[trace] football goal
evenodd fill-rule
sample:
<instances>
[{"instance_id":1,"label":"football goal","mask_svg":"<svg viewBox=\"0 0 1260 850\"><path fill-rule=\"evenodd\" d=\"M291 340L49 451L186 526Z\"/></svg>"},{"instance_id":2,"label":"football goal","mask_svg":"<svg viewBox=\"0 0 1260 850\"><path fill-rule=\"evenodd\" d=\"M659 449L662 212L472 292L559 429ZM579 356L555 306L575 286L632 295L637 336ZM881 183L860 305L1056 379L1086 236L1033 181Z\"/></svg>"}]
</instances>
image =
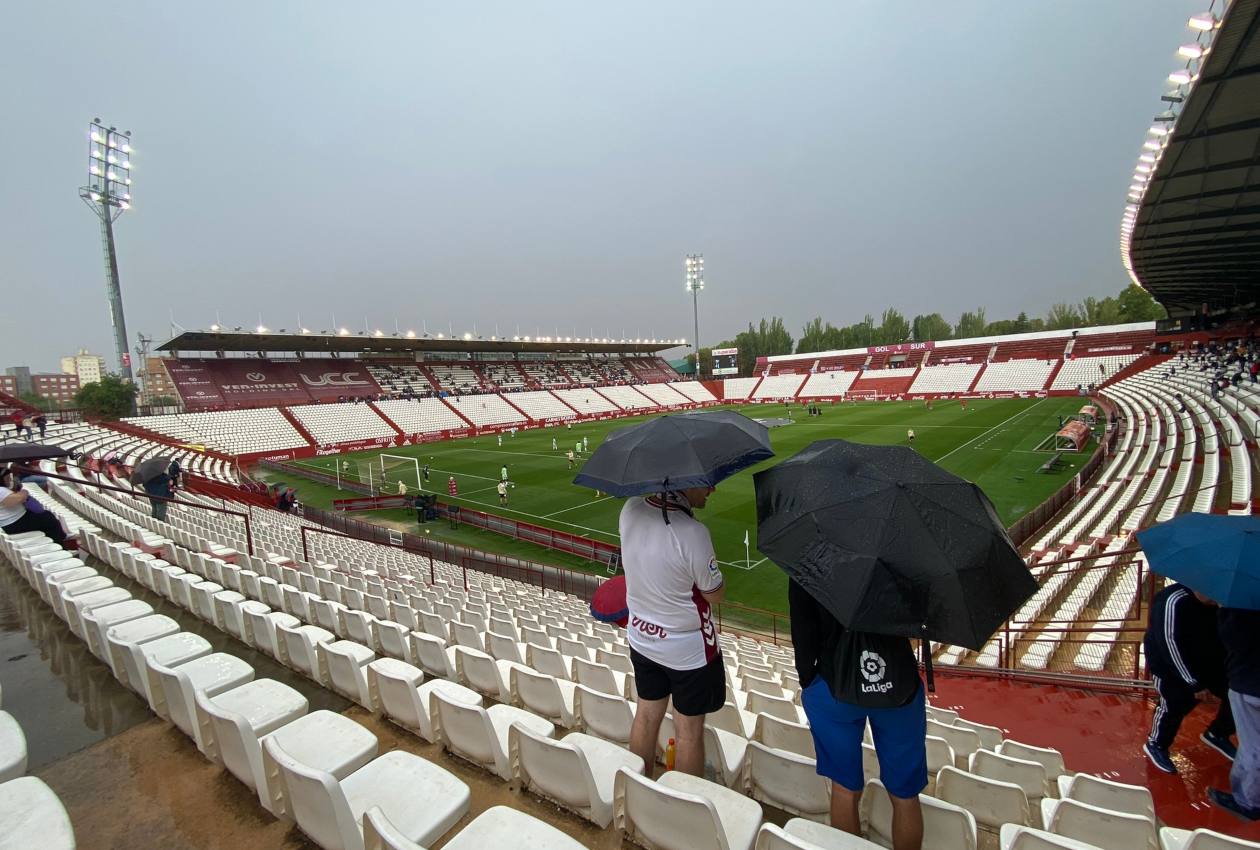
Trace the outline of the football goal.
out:
<instances>
[{"instance_id":1,"label":"football goal","mask_svg":"<svg viewBox=\"0 0 1260 850\"><path fill-rule=\"evenodd\" d=\"M379 457L380 465L380 490L387 492L396 487L400 481L410 489L417 490L422 489L422 483L419 463L417 457L405 456L382 453Z\"/></svg>"}]
</instances>

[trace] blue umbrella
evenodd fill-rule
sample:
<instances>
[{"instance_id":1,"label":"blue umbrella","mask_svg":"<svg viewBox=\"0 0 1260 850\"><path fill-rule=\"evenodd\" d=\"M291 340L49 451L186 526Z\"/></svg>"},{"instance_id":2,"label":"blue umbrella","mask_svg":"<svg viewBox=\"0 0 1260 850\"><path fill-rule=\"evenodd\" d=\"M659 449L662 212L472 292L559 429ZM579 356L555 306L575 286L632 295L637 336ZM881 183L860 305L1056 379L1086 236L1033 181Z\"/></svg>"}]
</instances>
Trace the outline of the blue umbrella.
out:
<instances>
[{"instance_id":1,"label":"blue umbrella","mask_svg":"<svg viewBox=\"0 0 1260 850\"><path fill-rule=\"evenodd\" d=\"M1179 582L1213 600L1223 607L1260 610L1260 517L1188 513L1138 533L1138 539L1154 572Z\"/></svg>"}]
</instances>

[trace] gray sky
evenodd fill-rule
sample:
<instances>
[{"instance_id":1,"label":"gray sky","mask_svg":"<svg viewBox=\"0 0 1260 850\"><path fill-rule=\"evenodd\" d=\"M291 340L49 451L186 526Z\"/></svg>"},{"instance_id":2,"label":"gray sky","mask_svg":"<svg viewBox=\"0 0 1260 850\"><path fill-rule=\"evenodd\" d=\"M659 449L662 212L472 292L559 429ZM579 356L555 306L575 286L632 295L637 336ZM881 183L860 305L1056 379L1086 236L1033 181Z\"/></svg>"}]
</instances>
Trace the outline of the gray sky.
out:
<instances>
[{"instance_id":1,"label":"gray sky","mask_svg":"<svg viewBox=\"0 0 1260 850\"><path fill-rule=\"evenodd\" d=\"M816 313L839 325L890 305L910 314L987 306L990 318L1043 313L1052 302L1117 292L1128 282L1117 256L1118 224L1133 164L1191 16L1205 0L1040 0L976 2L524 2L66 2L14 5L0 62L4 188L0 217L0 269L8 312L0 363L55 370L58 357L84 345L114 363L97 222L76 196L86 176L86 124L94 115L134 132L134 206L117 228L128 329L167 338L170 316L187 328L226 325L310 326L401 327L535 334L691 337L691 305L683 287L683 254L704 252L708 278L701 306L701 343L714 343L764 315L782 314L794 335Z\"/></svg>"}]
</instances>

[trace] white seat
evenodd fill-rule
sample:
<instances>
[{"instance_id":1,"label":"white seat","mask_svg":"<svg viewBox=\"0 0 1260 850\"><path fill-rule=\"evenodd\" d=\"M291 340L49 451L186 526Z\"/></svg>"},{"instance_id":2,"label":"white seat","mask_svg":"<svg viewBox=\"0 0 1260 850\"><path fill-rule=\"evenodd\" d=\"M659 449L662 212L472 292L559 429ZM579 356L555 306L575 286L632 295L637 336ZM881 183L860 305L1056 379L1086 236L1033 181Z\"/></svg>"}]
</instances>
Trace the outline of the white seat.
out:
<instances>
[{"instance_id":1,"label":"white seat","mask_svg":"<svg viewBox=\"0 0 1260 850\"><path fill-rule=\"evenodd\" d=\"M84 637L90 651L99 658L105 661L109 651L106 634L110 627L152 615L154 610L150 604L141 600L132 598L111 605L98 607L82 612L81 619Z\"/></svg>"},{"instance_id":2,"label":"white seat","mask_svg":"<svg viewBox=\"0 0 1260 850\"><path fill-rule=\"evenodd\" d=\"M1142 816L1155 823L1155 812L1153 800L1150 790L1143 786L1120 783L1087 774L1059 776L1057 782L1060 797L1074 800L1113 811Z\"/></svg>"},{"instance_id":3,"label":"white seat","mask_svg":"<svg viewBox=\"0 0 1260 850\"><path fill-rule=\"evenodd\" d=\"M565 728L573 728L577 723L574 710L575 683L539 673L525 666L514 666L510 672L510 694L512 703L523 707Z\"/></svg>"},{"instance_id":4,"label":"white seat","mask_svg":"<svg viewBox=\"0 0 1260 850\"><path fill-rule=\"evenodd\" d=\"M1015 824L1005 824L1000 831L1000 850L1101 850L1096 845L1026 826Z\"/></svg>"},{"instance_id":5,"label":"white seat","mask_svg":"<svg viewBox=\"0 0 1260 850\"><path fill-rule=\"evenodd\" d=\"M4 825L0 833L0 850L28 850L33 847L42 850L74 850L76 844L72 827L68 814L57 796L42 779L31 776L23 776L0 784L0 824Z\"/></svg>"},{"instance_id":6,"label":"white seat","mask_svg":"<svg viewBox=\"0 0 1260 850\"><path fill-rule=\"evenodd\" d=\"M968 729L976 732L980 739L982 748L995 751L1003 742L1002 730L998 727L978 723L959 717L951 724L957 727Z\"/></svg>"},{"instance_id":7,"label":"white seat","mask_svg":"<svg viewBox=\"0 0 1260 850\"><path fill-rule=\"evenodd\" d=\"M983 747L979 733L974 730L939 722L929 718L926 722L926 735L944 739L953 749L957 761L956 766L965 768L969 755Z\"/></svg>"},{"instance_id":8,"label":"white seat","mask_svg":"<svg viewBox=\"0 0 1260 850\"><path fill-rule=\"evenodd\" d=\"M744 767L747 755L749 741L744 737L706 723L703 729L703 742L706 767L712 769L721 783L731 788L742 789ZM671 716L668 731L661 731L666 743L674 735Z\"/></svg>"},{"instance_id":9,"label":"white seat","mask_svg":"<svg viewBox=\"0 0 1260 850\"><path fill-rule=\"evenodd\" d=\"M1032 813L1038 813L1041 799L1051 795L1045 768L1041 763L1002 755L983 748L969 756L969 769L972 774L986 778L1016 784L1023 790L1029 802Z\"/></svg>"},{"instance_id":10,"label":"white seat","mask_svg":"<svg viewBox=\"0 0 1260 850\"><path fill-rule=\"evenodd\" d=\"M802 709L791 698L774 696L754 691L746 694L746 702L743 707L752 714L766 713L790 722L805 724L807 720Z\"/></svg>"},{"instance_id":11,"label":"white seat","mask_svg":"<svg viewBox=\"0 0 1260 850\"><path fill-rule=\"evenodd\" d=\"M300 829L326 850L364 850L363 816L368 809L380 807L381 814L407 839L423 846L443 836L468 810L470 794L467 785L445 770L418 756L397 749L375 759L340 781L330 773L306 766L288 754L274 736L268 736L263 745L268 757L276 766L291 813Z\"/></svg>"},{"instance_id":12,"label":"white seat","mask_svg":"<svg viewBox=\"0 0 1260 850\"><path fill-rule=\"evenodd\" d=\"M942 767L955 765L955 755L951 746L943 739L928 735L925 739L928 770L929 778L934 779Z\"/></svg>"},{"instance_id":13,"label":"white seat","mask_svg":"<svg viewBox=\"0 0 1260 850\"><path fill-rule=\"evenodd\" d=\"M791 722L771 715L761 714L756 716L756 723L752 738L770 747L796 753L814 760L816 755L813 737L808 725Z\"/></svg>"},{"instance_id":14,"label":"white seat","mask_svg":"<svg viewBox=\"0 0 1260 850\"><path fill-rule=\"evenodd\" d=\"M431 679L423 684L423 673L417 668L395 659L384 658L373 661L367 668L368 691L372 710L382 712L394 722L417 733L428 742L435 742L430 712L431 708L430 693L440 692L452 700L478 706L482 705L482 697L470 689L445 679Z\"/></svg>"},{"instance_id":15,"label":"white seat","mask_svg":"<svg viewBox=\"0 0 1260 850\"><path fill-rule=\"evenodd\" d=\"M409 636L414 663L428 675L452 680L455 676L455 648L447 646L446 640L423 632L412 631Z\"/></svg>"},{"instance_id":16,"label":"white seat","mask_svg":"<svg viewBox=\"0 0 1260 850\"><path fill-rule=\"evenodd\" d=\"M318 681L319 658L316 646L321 643L330 643L337 639L333 633L315 626L305 625L290 626L276 621L276 628L279 659L288 666Z\"/></svg>"},{"instance_id":17,"label":"white seat","mask_svg":"<svg viewBox=\"0 0 1260 850\"><path fill-rule=\"evenodd\" d=\"M1106 850L1158 850L1158 839L1154 823L1143 815L1129 814L1108 810L1070 799L1044 798L1041 803L1043 824L1046 831L1095 844Z\"/></svg>"},{"instance_id":18,"label":"white seat","mask_svg":"<svg viewBox=\"0 0 1260 850\"><path fill-rule=\"evenodd\" d=\"M168 667L147 658L151 678L162 689L169 719L182 731L196 742L199 748L204 748L196 713L195 694L200 691L212 696L242 685L252 680L255 674L252 666L237 657L224 653L211 653L175 667Z\"/></svg>"},{"instance_id":19,"label":"white seat","mask_svg":"<svg viewBox=\"0 0 1260 850\"><path fill-rule=\"evenodd\" d=\"M1260 850L1260 842L1253 842L1229 836L1203 828L1192 831L1165 827L1159 831L1161 850Z\"/></svg>"},{"instance_id":20,"label":"white seat","mask_svg":"<svg viewBox=\"0 0 1260 850\"><path fill-rule=\"evenodd\" d=\"M300 626L300 622L296 617L283 611L273 610L262 612L252 608L246 607L241 609L253 639L253 646L278 660L281 656L281 642L278 630L281 626L290 628Z\"/></svg>"},{"instance_id":21,"label":"white seat","mask_svg":"<svg viewBox=\"0 0 1260 850\"><path fill-rule=\"evenodd\" d=\"M526 665L540 673L553 676L558 679L573 680L573 674L570 660L554 649L527 644L525 648L526 656Z\"/></svg>"},{"instance_id":22,"label":"white seat","mask_svg":"<svg viewBox=\"0 0 1260 850\"><path fill-rule=\"evenodd\" d=\"M365 667L377 657L370 648L350 640L341 640L316 644L316 649L319 666L319 680L325 685L365 707L370 707Z\"/></svg>"},{"instance_id":23,"label":"white seat","mask_svg":"<svg viewBox=\"0 0 1260 850\"><path fill-rule=\"evenodd\" d=\"M629 840L655 850L696 850L701 847L719 850L751 850L763 817L761 807L754 801L734 791L703 779L674 771L667 772L656 782L627 770L618 770L614 784L614 823L619 832Z\"/></svg>"},{"instance_id":24,"label":"white seat","mask_svg":"<svg viewBox=\"0 0 1260 850\"><path fill-rule=\"evenodd\" d=\"M271 679L258 679L213 696L201 691L195 694L197 713L207 756L221 764L239 780L258 793L260 801L266 808L270 801L263 766L260 739L305 715L309 707L307 699L291 687ZM310 746L319 746L320 741L311 741Z\"/></svg>"},{"instance_id":25,"label":"white seat","mask_svg":"<svg viewBox=\"0 0 1260 850\"><path fill-rule=\"evenodd\" d=\"M755 850L877 850L880 846L855 835L821 824L800 818L792 818L782 828L768 823L761 826L757 836Z\"/></svg>"},{"instance_id":26,"label":"white seat","mask_svg":"<svg viewBox=\"0 0 1260 850\"><path fill-rule=\"evenodd\" d=\"M1020 786L1013 783L989 779L948 766L941 769L937 776L934 796L942 801L953 804L970 812L980 827L996 833L1004 823L1032 825L1029 802L1026 795Z\"/></svg>"},{"instance_id":27,"label":"white seat","mask_svg":"<svg viewBox=\"0 0 1260 850\"><path fill-rule=\"evenodd\" d=\"M634 715L633 705L624 699L579 685L575 687L574 700L574 716L580 730L612 742L628 746Z\"/></svg>"},{"instance_id":28,"label":"white seat","mask_svg":"<svg viewBox=\"0 0 1260 850\"><path fill-rule=\"evenodd\" d=\"M515 664L509 661L498 660L483 652L460 645L453 647L456 670L455 680L495 700L510 702L511 698L510 674Z\"/></svg>"},{"instance_id":29,"label":"white seat","mask_svg":"<svg viewBox=\"0 0 1260 850\"><path fill-rule=\"evenodd\" d=\"M125 685L127 684L127 672L122 653L129 653L131 647L164 637L179 632L179 625L175 620L164 615L153 614L113 626L106 631L107 656L106 660L117 679Z\"/></svg>"},{"instance_id":30,"label":"white seat","mask_svg":"<svg viewBox=\"0 0 1260 850\"><path fill-rule=\"evenodd\" d=\"M509 756L508 732L511 726L518 723L546 736L554 735L554 724L527 711L509 705L495 705L487 709L480 706L452 700L440 691L431 693L431 717L435 739L446 750L478 766L491 771L507 782L513 777Z\"/></svg>"},{"instance_id":31,"label":"white seat","mask_svg":"<svg viewBox=\"0 0 1260 850\"><path fill-rule=\"evenodd\" d=\"M85 638L81 616L83 612L93 608L116 604L132 598L130 593L121 587L111 587L104 589L68 597L63 597L65 608L65 620L74 634L81 638Z\"/></svg>"},{"instance_id":32,"label":"white seat","mask_svg":"<svg viewBox=\"0 0 1260 850\"><path fill-rule=\"evenodd\" d=\"M510 763L513 769L513 780L525 790L538 795L578 814L603 828L612 821L614 780L617 770L624 768L640 775L645 770L642 759L622 747L582 733L571 733L560 740L540 734L524 724L513 723L509 731Z\"/></svg>"},{"instance_id":33,"label":"white seat","mask_svg":"<svg viewBox=\"0 0 1260 850\"><path fill-rule=\"evenodd\" d=\"M372 622L373 637L382 654L406 662L410 662L412 658L408 638L410 630L407 626L390 620L378 620Z\"/></svg>"},{"instance_id":34,"label":"white seat","mask_svg":"<svg viewBox=\"0 0 1260 850\"><path fill-rule=\"evenodd\" d=\"M12 715L4 711L0 711L0 784L23 776L26 771L28 755L26 739L20 726Z\"/></svg>"},{"instance_id":35,"label":"white seat","mask_svg":"<svg viewBox=\"0 0 1260 850\"><path fill-rule=\"evenodd\" d=\"M1046 768L1048 780L1053 781L1066 772L1063 756L1060 752L1051 748L1041 748L1007 739L998 747L997 752L1010 757L1040 762Z\"/></svg>"},{"instance_id":36,"label":"white seat","mask_svg":"<svg viewBox=\"0 0 1260 850\"><path fill-rule=\"evenodd\" d=\"M488 848L512 847L544 850L584 850L584 845L543 821L505 806L495 806L482 813L444 845L444 850L482 850Z\"/></svg>"},{"instance_id":37,"label":"white seat","mask_svg":"<svg viewBox=\"0 0 1260 850\"><path fill-rule=\"evenodd\" d=\"M818 775L816 761L812 758L784 750L768 747L759 741L749 741L743 771L743 789L754 799L769 803L792 814L811 820L822 822L829 821L831 804L831 782L825 777Z\"/></svg>"},{"instance_id":38,"label":"white seat","mask_svg":"<svg viewBox=\"0 0 1260 850\"><path fill-rule=\"evenodd\" d=\"M181 632L144 643L131 645L122 655L123 663L127 670L127 684L146 698L152 710L161 717L168 717L165 696L160 683L150 670L150 661L170 668L210 654L212 650L210 643L203 637L189 632Z\"/></svg>"},{"instance_id":39,"label":"white seat","mask_svg":"<svg viewBox=\"0 0 1260 850\"><path fill-rule=\"evenodd\" d=\"M970 812L952 804L920 794L924 825L924 834L932 836L934 848L938 850L977 850L977 833L975 820ZM867 834L872 841L885 847L892 847L892 807L889 795L881 782L875 778L867 781L861 801L861 819L867 826Z\"/></svg>"}]
</instances>

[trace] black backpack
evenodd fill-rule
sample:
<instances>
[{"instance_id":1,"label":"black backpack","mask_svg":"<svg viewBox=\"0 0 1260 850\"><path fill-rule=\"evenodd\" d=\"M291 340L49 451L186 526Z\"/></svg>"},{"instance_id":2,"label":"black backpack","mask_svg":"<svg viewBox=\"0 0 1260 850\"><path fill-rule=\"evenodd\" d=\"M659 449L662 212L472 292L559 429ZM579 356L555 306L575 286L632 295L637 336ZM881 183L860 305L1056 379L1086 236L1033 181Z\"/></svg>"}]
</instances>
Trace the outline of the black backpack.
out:
<instances>
[{"instance_id":1,"label":"black backpack","mask_svg":"<svg viewBox=\"0 0 1260 850\"><path fill-rule=\"evenodd\" d=\"M914 697L920 684L918 665L908 637L879 635L842 629L828 663L824 662L825 678L831 686L833 696L839 701L867 708L891 708L903 706Z\"/></svg>"}]
</instances>

